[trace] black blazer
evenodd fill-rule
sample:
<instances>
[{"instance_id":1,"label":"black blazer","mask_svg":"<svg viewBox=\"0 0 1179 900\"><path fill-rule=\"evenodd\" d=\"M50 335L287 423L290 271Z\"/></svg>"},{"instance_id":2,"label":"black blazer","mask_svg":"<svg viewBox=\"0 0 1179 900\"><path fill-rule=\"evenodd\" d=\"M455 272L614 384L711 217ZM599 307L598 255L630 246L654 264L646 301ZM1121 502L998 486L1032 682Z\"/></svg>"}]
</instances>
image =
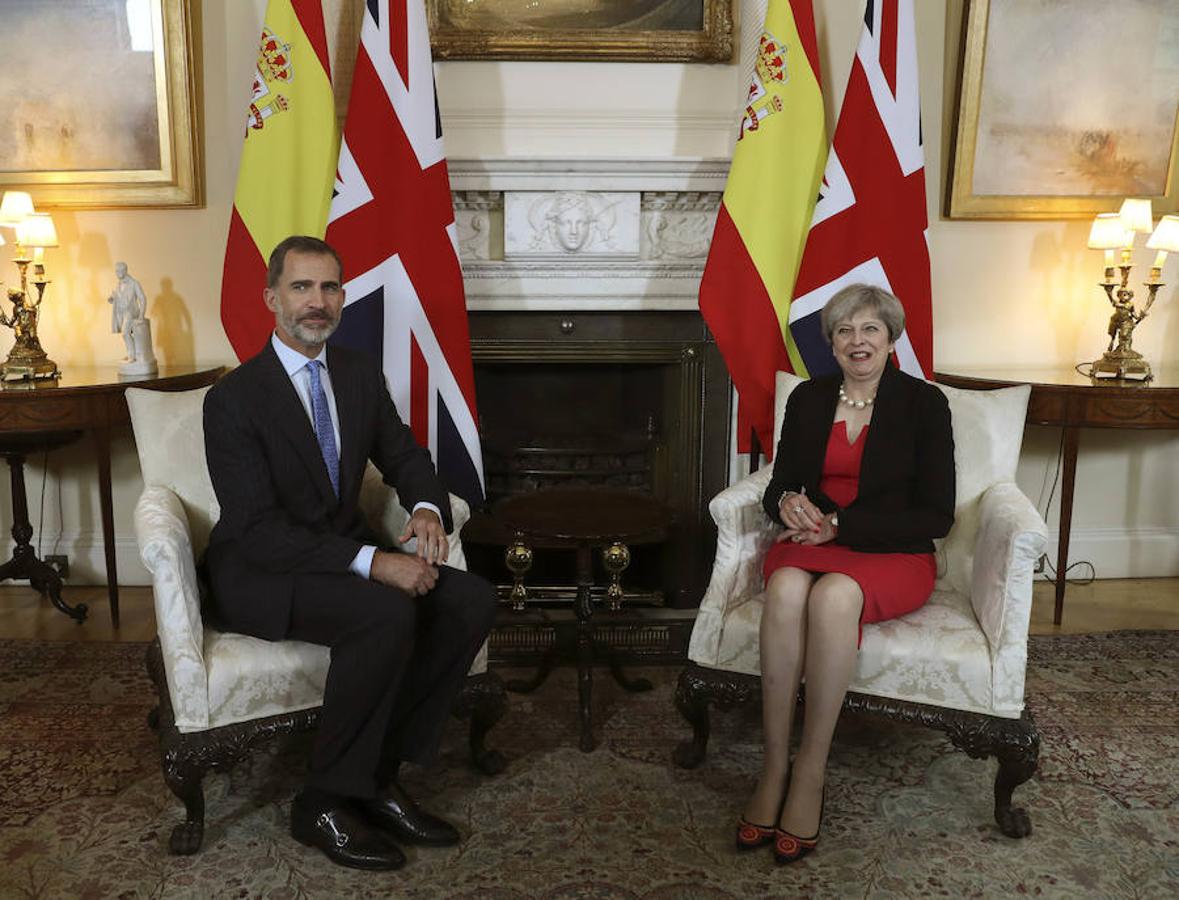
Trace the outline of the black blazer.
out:
<instances>
[{"instance_id":1,"label":"black blazer","mask_svg":"<svg viewBox=\"0 0 1179 900\"><path fill-rule=\"evenodd\" d=\"M340 439L340 497L335 496L310 420L269 340L262 352L220 380L207 394L204 405L204 432L208 469L222 512L212 532L206 558L213 619L229 629L278 640L286 633L296 576L315 573L345 573L362 545L378 543L368 531L359 508L359 494L366 463L370 458L407 509L424 500L440 508L447 532L452 526L448 496L436 474L428 451L417 445L409 428L401 422L376 359L363 353L328 345L327 364L336 401Z\"/></svg>"},{"instance_id":2,"label":"black blazer","mask_svg":"<svg viewBox=\"0 0 1179 900\"><path fill-rule=\"evenodd\" d=\"M932 539L946 535L953 524L955 503L954 448L950 413L945 395L934 386L902 372L888 364L882 374L866 439L856 500L838 512L839 526L835 542L863 552L932 552ZM837 402L841 373L804 382L796 387L788 401L770 483L763 497L763 506L773 521L781 523L777 502L784 491L804 491L825 514L837 510L836 504L818 488Z\"/></svg>"}]
</instances>

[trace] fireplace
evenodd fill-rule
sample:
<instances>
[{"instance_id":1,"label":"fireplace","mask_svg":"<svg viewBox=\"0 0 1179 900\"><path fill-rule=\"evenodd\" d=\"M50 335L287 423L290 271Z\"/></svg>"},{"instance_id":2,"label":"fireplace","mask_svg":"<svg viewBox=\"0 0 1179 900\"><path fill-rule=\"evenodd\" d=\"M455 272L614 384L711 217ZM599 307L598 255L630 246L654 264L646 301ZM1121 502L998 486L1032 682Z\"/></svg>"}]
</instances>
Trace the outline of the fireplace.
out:
<instances>
[{"instance_id":1,"label":"fireplace","mask_svg":"<svg viewBox=\"0 0 1179 900\"><path fill-rule=\"evenodd\" d=\"M490 514L490 506L503 496L555 486L607 486L650 493L665 503L674 517L669 539L664 545L636 548L624 581L629 596L657 605L681 608L697 607L706 586L714 550L714 530L707 512L707 501L725 485L729 401L728 380L721 357L696 311L575 312L473 311L470 316L472 348L489 505L475 513L463 535L470 566L506 590L511 581L502 559L509 537ZM573 592L573 561L571 552L539 551L528 581L557 597Z\"/></svg>"}]
</instances>

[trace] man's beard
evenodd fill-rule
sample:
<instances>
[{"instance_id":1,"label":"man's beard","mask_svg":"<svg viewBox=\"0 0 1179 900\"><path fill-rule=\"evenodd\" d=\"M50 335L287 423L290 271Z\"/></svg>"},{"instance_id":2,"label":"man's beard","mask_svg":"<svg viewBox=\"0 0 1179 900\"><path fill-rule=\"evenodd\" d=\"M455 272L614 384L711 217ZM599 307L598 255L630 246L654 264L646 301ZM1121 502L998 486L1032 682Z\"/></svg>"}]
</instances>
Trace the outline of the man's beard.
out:
<instances>
[{"instance_id":1,"label":"man's beard","mask_svg":"<svg viewBox=\"0 0 1179 900\"><path fill-rule=\"evenodd\" d=\"M285 330L298 340L309 345L322 345L334 332L339 324L339 318L332 318L326 312L317 322L326 323L328 327L314 328L300 320L283 312L280 312L280 320ZM310 315L303 319L313 319Z\"/></svg>"}]
</instances>

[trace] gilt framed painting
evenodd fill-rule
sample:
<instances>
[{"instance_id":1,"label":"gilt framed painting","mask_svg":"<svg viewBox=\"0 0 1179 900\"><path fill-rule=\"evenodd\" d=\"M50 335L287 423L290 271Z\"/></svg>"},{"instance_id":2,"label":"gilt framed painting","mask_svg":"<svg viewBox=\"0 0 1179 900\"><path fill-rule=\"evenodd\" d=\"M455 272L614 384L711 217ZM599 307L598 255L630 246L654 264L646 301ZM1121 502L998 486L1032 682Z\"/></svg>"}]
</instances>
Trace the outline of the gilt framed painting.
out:
<instances>
[{"instance_id":1,"label":"gilt framed painting","mask_svg":"<svg viewBox=\"0 0 1179 900\"><path fill-rule=\"evenodd\" d=\"M1175 0L1036 0L971 0L964 21L962 72L947 206L949 218L1064 219L1117 210L1125 196L1152 198L1157 212L1176 211L1175 167L1179 146L1179 32L1175 20Z\"/></svg>"},{"instance_id":2,"label":"gilt framed painting","mask_svg":"<svg viewBox=\"0 0 1179 900\"><path fill-rule=\"evenodd\" d=\"M608 60L628 60L667 62L726 62L733 56L732 0L427 0L434 59Z\"/></svg>"},{"instance_id":3,"label":"gilt framed painting","mask_svg":"<svg viewBox=\"0 0 1179 900\"><path fill-rule=\"evenodd\" d=\"M198 114L198 85L189 0L0 0L0 53L6 75L0 82L0 109L4 110L6 127L0 130L0 189L29 190L38 206L80 208L199 206L204 199Z\"/></svg>"}]
</instances>

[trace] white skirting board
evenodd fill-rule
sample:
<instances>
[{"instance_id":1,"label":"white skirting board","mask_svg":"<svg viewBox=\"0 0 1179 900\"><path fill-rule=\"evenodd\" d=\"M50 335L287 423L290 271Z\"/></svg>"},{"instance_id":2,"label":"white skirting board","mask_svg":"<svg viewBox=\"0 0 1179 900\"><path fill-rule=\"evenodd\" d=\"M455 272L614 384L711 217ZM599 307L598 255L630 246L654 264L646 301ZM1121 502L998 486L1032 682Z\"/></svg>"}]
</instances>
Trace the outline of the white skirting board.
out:
<instances>
[{"instance_id":1,"label":"white skirting board","mask_svg":"<svg viewBox=\"0 0 1179 900\"><path fill-rule=\"evenodd\" d=\"M39 555L43 558L47 555L64 555L68 557L70 572L66 585L86 586L106 584L105 554L101 532L85 533L63 534L60 539L46 539L42 541ZM115 535L116 562L119 585L130 586L151 584L150 575L140 559L138 546L133 535ZM32 544L36 551L36 534Z\"/></svg>"},{"instance_id":2,"label":"white skirting board","mask_svg":"<svg viewBox=\"0 0 1179 900\"><path fill-rule=\"evenodd\" d=\"M1069 555L1071 564L1086 560L1092 563L1098 579L1166 577L1179 577L1179 530L1145 527L1124 529L1072 529ZM105 585L105 560L100 533L64 534L55 549L43 542L42 553L68 554L71 570L68 585ZM140 560L137 545L132 536L116 536L116 555L119 584L124 585L150 585L150 576ZM1049 562L1055 567L1058 532L1053 529L1049 533L1048 552ZM1069 577L1087 577L1087 570L1074 569Z\"/></svg>"},{"instance_id":3,"label":"white skirting board","mask_svg":"<svg viewBox=\"0 0 1179 900\"><path fill-rule=\"evenodd\" d=\"M1086 529L1074 527L1070 532L1069 564L1074 565L1082 560L1092 563L1097 579L1168 577L1179 577L1179 531L1165 528L1098 528ZM1052 566L1056 565L1058 530L1050 529L1047 549L1048 559ZM1076 567L1068 577L1088 577L1087 567Z\"/></svg>"}]
</instances>

